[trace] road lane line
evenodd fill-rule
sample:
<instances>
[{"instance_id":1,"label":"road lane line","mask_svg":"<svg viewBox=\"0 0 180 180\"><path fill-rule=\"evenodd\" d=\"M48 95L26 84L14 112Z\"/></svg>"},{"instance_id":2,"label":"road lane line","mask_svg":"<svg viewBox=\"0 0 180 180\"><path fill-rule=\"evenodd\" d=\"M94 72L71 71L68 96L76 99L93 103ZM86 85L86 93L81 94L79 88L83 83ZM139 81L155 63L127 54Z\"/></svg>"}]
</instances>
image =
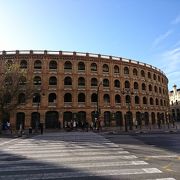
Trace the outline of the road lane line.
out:
<instances>
[{"instance_id":1,"label":"road lane line","mask_svg":"<svg viewBox=\"0 0 180 180\"><path fill-rule=\"evenodd\" d=\"M161 158L176 158L180 156L177 155L161 155L157 156L147 156L144 158L150 158L148 159L153 158L158 158L156 159Z\"/></svg>"},{"instance_id":2,"label":"road lane line","mask_svg":"<svg viewBox=\"0 0 180 180\"><path fill-rule=\"evenodd\" d=\"M79 169L83 170L91 168L92 170L97 168L99 169L103 167L103 168L108 167L110 170L111 168L115 169L119 168L119 166L123 167L124 166L134 166L145 165L149 164L143 161L126 161L122 162L110 162L107 164L103 162L97 163L98 162L88 163L79 163L75 164L59 163L55 165L46 164L40 165L33 163L35 164L31 165L27 163L28 166L25 166L23 163L22 167L19 163L13 163L13 167L12 164L7 164L12 166L4 167L0 167L0 172L22 171L23 174L23 171L28 171L28 170L32 171L41 170L48 170L52 169L54 170L71 168L72 169L81 170Z\"/></svg>"}]
</instances>

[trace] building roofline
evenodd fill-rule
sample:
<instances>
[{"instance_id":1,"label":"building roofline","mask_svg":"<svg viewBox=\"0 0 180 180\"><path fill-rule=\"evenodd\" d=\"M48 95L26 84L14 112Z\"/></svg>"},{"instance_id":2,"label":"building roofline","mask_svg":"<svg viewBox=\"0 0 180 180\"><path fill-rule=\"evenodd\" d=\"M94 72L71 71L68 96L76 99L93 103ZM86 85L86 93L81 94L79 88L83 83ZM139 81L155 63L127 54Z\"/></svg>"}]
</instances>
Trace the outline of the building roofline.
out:
<instances>
[{"instance_id":1,"label":"building roofline","mask_svg":"<svg viewBox=\"0 0 180 180\"><path fill-rule=\"evenodd\" d=\"M158 68L149 64L145 63L139 61L126 58L114 56L106 55L97 54L93 53L76 52L74 51L60 51L42 50L12 50L8 51L2 50L4 51L0 51L0 56L3 55L12 55L21 54L19 55L28 54L41 54L58 55L74 55L78 56L87 57L102 58L112 60L118 60L124 62L132 63L133 64L137 64L148 67L148 68L152 68L152 69L156 70L166 76L164 72Z\"/></svg>"}]
</instances>

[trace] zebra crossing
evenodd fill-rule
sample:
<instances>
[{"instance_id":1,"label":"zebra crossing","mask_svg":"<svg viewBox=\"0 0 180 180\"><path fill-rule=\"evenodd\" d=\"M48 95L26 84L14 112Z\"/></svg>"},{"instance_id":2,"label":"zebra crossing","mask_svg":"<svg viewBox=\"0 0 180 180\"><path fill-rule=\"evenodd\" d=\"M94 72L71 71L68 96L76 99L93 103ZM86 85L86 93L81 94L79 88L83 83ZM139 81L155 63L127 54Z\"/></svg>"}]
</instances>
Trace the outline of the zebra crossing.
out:
<instances>
[{"instance_id":1,"label":"zebra crossing","mask_svg":"<svg viewBox=\"0 0 180 180\"><path fill-rule=\"evenodd\" d=\"M174 180L174 178L163 178L163 172L155 167L151 167L151 165L144 161L140 160L136 156L131 154L122 148L117 144L111 142L100 135L92 132L70 132L66 133L60 132L62 133L49 133L42 135L35 136L31 138L17 140L13 145L5 146L0 146L0 179L12 180L16 179L20 180L29 179L37 180L35 179L134 179L143 179Z\"/></svg>"}]
</instances>

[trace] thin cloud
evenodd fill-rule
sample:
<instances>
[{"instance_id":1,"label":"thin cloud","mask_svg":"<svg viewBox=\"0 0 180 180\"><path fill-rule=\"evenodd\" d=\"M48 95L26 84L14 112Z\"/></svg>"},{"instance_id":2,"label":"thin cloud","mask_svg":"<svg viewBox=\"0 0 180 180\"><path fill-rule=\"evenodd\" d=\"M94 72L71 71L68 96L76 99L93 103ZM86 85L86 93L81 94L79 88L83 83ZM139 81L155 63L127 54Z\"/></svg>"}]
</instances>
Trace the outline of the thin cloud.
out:
<instances>
[{"instance_id":1,"label":"thin cloud","mask_svg":"<svg viewBox=\"0 0 180 180\"><path fill-rule=\"evenodd\" d=\"M166 66L166 72L168 73L172 73L177 71L178 69L180 73L180 60L179 62L180 56L180 47L178 47L167 51L162 54L162 58L163 62L167 65L164 66L164 69Z\"/></svg>"},{"instance_id":2,"label":"thin cloud","mask_svg":"<svg viewBox=\"0 0 180 180\"><path fill-rule=\"evenodd\" d=\"M153 44L151 45L155 48L156 47L169 36L173 33L173 30L168 30L166 33L162 34L154 40Z\"/></svg>"},{"instance_id":3,"label":"thin cloud","mask_svg":"<svg viewBox=\"0 0 180 180\"><path fill-rule=\"evenodd\" d=\"M179 15L170 23L173 24L175 25L180 23L180 15Z\"/></svg>"},{"instance_id":4,"label":"thin cloud","mask_svg":"<svg viewBox=\"0 0 180 180\"><path fill-rule=\"evenodd\" d=\"M163 53L158 57L159 61L160 62L158 62L160 66L159 66L161 70L163 70L167 76L169 80L169 88L172 88L173 84L180 84L180 60L180 46L177 47L169 50L168 50Z\"/></svg>"}]
</instances>

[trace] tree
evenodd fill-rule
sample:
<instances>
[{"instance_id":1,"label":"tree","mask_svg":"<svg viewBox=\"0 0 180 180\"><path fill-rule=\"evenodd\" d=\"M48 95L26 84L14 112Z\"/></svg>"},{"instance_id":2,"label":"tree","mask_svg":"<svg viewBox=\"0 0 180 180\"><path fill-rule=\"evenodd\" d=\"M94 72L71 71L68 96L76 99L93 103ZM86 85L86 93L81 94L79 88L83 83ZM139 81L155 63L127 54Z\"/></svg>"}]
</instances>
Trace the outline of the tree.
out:
<instances>
[{"instance_id":1,"label":"tree","mask_svg":"<svg viewBox=\"0 0 180 180\"><path fill-rule=\"evenodd\" d=\"M29 98L32 98L32 96L35 90L31 81L32 80L27 80L27 73L26 69L24 69L20 68L19 64L15 63L12 63L12 61L8 61L10 62L5 62L3 67L0 73L0 131L1 131L3 120L3 115L10 112L10 111L15 110L21 103L25 104Z\"/></svg>"}]
</instances>

